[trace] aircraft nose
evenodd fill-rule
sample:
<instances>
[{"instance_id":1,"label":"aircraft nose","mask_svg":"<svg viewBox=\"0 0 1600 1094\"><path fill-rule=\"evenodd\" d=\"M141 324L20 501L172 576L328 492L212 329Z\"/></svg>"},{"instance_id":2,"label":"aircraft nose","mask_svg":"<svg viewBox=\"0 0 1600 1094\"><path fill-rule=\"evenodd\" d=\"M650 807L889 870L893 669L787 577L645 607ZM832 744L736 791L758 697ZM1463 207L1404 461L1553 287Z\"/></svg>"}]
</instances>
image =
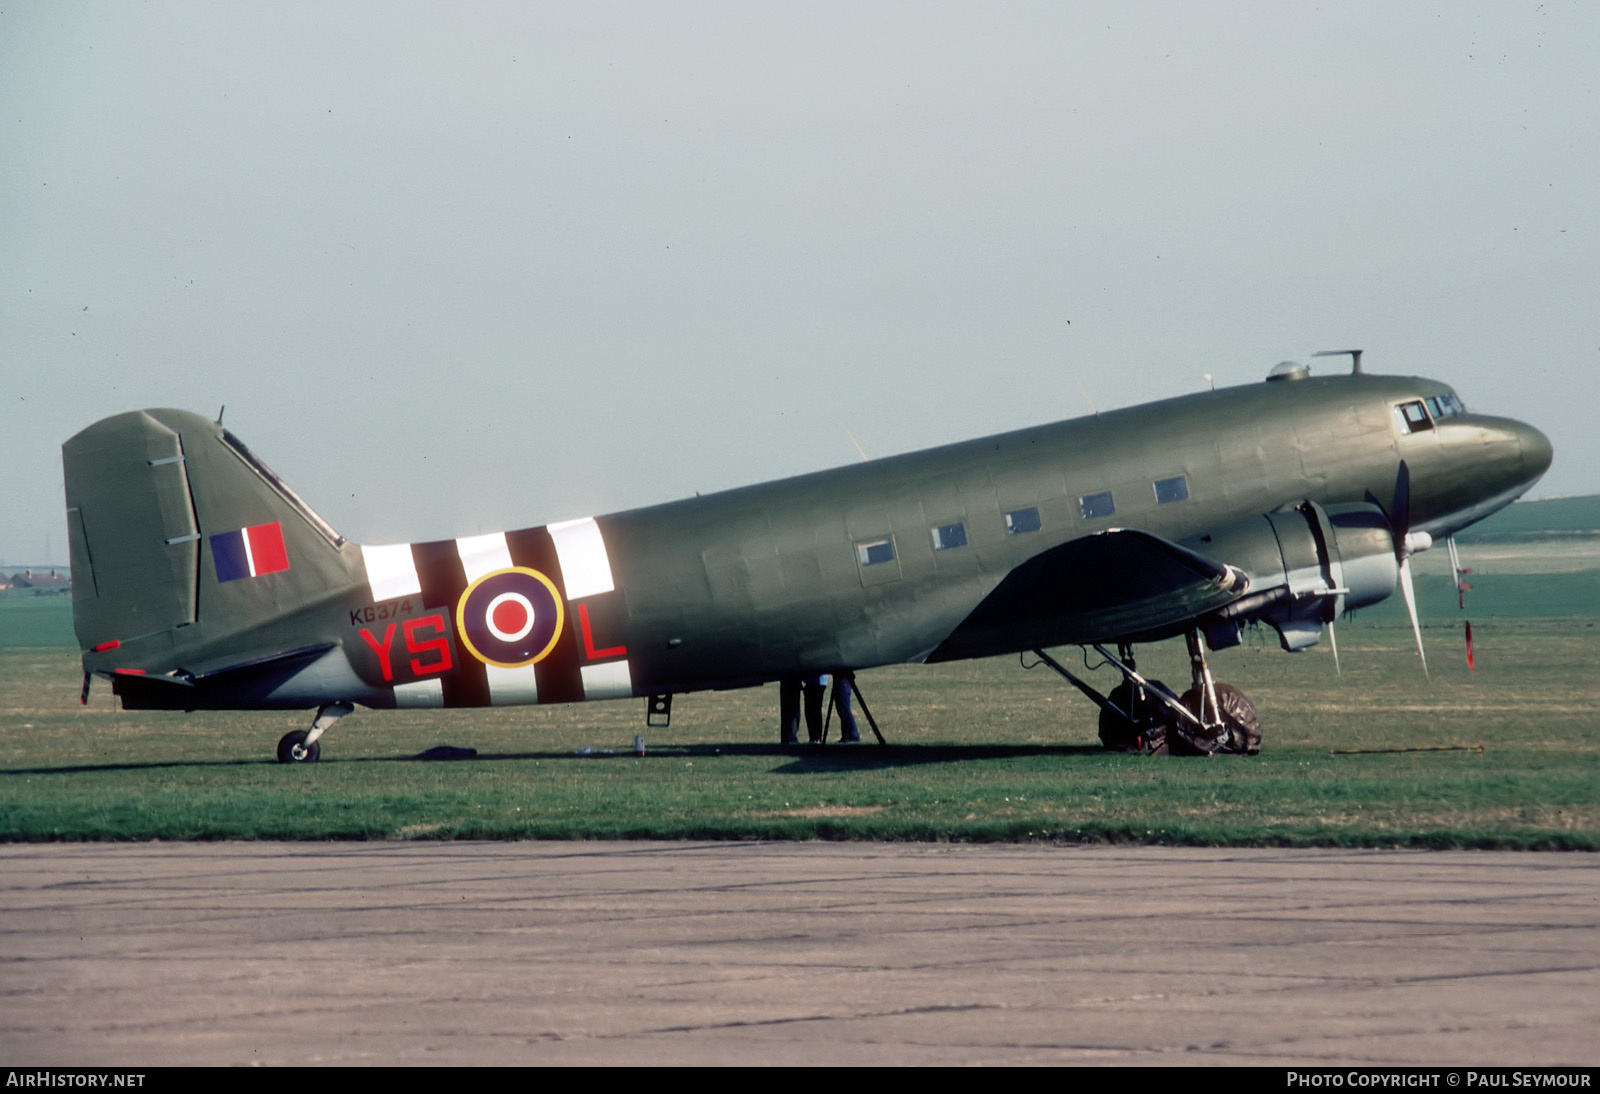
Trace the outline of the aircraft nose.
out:
<instances>
[{"instance_id":1,"label":"aircraft nose","mask_svg":"<svg viewBox=\"0 0 1600 1094\"><path fill-rule=\"evenodd\" d=\"M1549 440L1540 430L1521 422L1516 422L1514 431L1519 445L1524 472L1530 484L1543 475L1550 466L1553 458L1553 448Z\"/></svg>"}]
</instances>

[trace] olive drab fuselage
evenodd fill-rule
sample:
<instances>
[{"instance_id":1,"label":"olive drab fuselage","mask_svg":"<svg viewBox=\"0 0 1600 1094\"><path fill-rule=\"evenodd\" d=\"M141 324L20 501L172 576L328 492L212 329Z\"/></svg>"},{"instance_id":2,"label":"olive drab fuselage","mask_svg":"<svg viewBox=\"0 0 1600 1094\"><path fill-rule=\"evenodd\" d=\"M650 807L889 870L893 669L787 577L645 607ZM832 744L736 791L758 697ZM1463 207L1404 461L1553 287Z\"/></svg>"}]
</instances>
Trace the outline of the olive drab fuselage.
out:
<instances>
[{"instance_id":1,"label":"olive drab fuselage","mask_svg":"<svg viewBox=\"0 0 1600 1094\"><path fill-rule=\"evenodd\" d=\"M1310 644L1331 613L1393 592L1392 512L1408 506L1409 528L1444 537L1519 497L1549 466L1550 444L1529 425L1468 412L1444 383L1352 373L1211 391L651 507L451 540L364 546L344 540L228 432L201 416L174 410L133 411L92 425L64 446L76 624L86 673L109 676L126 706L181 708L473 706L665 695L896 663L983 656L1070 643L1139 641L1202 630L1216 646L1248 618L1272 623L1292 650Z\"/></svg>"}]
</instances>

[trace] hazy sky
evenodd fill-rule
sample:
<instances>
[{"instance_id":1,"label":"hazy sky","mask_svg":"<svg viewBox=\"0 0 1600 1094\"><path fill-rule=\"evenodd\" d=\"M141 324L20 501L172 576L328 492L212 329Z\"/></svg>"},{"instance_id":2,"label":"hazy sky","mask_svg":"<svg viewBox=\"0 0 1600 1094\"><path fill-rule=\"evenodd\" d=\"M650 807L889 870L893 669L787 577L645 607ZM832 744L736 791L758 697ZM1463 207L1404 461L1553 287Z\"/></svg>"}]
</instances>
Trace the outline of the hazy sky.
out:
<instances>
[{"instance_id":1,"label":"hazy sky","mask_svg":"<svg viewBox=\"0 0 1600 1094\"><path fill-rule=\"evenodd\" d=\"M1592 3L756 3L24 3L0 11L0 557L9 563L65 560L59 444L98 417L151 405L216 413L349 538L380 543L483 532L624 508L858 460L850 434L874 457L1086 413L1193 390L1259 381L1275 362L1327 348L1365 347L1368 371L1427 375L1452 382L1470 407L1530 420L1552 436L1557 462L1533 496L1600 491L1600 6Z\"/></svg>"}]
</instances>

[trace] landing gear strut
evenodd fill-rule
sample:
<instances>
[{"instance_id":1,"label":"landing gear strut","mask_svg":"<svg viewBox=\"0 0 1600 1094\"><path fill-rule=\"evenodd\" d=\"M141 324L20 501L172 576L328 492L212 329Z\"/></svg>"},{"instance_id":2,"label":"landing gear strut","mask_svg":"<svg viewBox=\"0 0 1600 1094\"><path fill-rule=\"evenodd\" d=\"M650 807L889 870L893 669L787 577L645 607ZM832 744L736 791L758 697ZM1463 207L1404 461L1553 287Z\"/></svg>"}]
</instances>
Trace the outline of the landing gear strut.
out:
<instances>
[{"instance_id":1,"label":"landing gear strut","mask_svg":"<svg viewBox=\"0 0 1600 1094\"><path fill-rule=\"evenodd\" d=\"M1187 639L1194 684L1180 702L1197 718L1176 720L1168 737L1168 748L1173 754L1210 755L1222 752L1253 755L1260 751L1261 731L1259 716L1250 700L1236 687L1215 682L1206 663L1199 633L1191 630Z\"/></svg>"},{"instance_id":2,"label":"landing gear strut","mask_svg":"<svg viewBox=\"0 0 1600 1094\"><path fill-rule=\"evenodd\" d=\"M1183 755L1210 755L1223 752L1252 755L1259 752L1261 739L1260 719L1248 698L1234 686L1215 682L1205 660L1200 632L1191 630L1187 636L1193 685L1180 699L1159 680L1148 679L1137 673L1131 643L1118 643L1118 656L1096 643L1093 648L1123 675L1123 681L1105 697L1039 649L1032 651L1039 659L1071 683L1100 707L1100 738L1108 749Z\"/></svg>"},{"instance_id":3,"label":"landing gear strut","mask_svg":"<svg viewBox=\"0 0 1600 1094\"><path fill-rule=\"evenodd\" d=\"M277 744L277 757L280 763L303 763L316 762L320 756L319 738L340 718L351 713L354 709L353 704L341 701L321 706L309 730L295 730L284 735Z\"/></svg>"},{"instance_id":4,"label":"landing gear strut","mask_svg":"<svg viewBox=\"0 0 1600 1094\"><path fill-rule=\"evenodd\" d=\"M1109 705L1101 707L1098 730L1101 741L1106 748L1117 751L1141 751L1158 749L1164 744L1174 717L1158 694L1169 700L1177 697L1161 680L1150 679L1140 684L1134 676L1129 676L1108 694ZM1129 643L1118 643L1119 657L1131 671L1136 669L1133 648Z\"/></svg>"}]
</instances>

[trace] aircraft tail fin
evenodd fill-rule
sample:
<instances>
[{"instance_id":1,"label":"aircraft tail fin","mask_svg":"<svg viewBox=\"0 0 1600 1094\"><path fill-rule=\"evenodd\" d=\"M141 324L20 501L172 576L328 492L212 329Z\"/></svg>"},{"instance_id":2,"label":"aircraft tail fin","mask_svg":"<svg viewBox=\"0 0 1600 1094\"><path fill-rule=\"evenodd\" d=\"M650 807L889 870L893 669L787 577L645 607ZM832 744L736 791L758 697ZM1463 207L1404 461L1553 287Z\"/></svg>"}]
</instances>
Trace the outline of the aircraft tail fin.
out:
<instances>
[{"instance_id":1,"label":"aircraft tail fin","mask_svg":"<svg viewBox=\"0 0 1600 1094\"><path fill-rule=\"evenodd\" d=\"M214 642L247 631L265 631L258 641L293 646L293 618L299 611L343 593L363 580L358 548L350 545L220 424L184 410L156 409L126 413L102 420L65 442L63 456L73 587L74 627L85 654L85 671L166 672L181 665L193 669L195 654Z\"/></svg>"}]
</instances>

